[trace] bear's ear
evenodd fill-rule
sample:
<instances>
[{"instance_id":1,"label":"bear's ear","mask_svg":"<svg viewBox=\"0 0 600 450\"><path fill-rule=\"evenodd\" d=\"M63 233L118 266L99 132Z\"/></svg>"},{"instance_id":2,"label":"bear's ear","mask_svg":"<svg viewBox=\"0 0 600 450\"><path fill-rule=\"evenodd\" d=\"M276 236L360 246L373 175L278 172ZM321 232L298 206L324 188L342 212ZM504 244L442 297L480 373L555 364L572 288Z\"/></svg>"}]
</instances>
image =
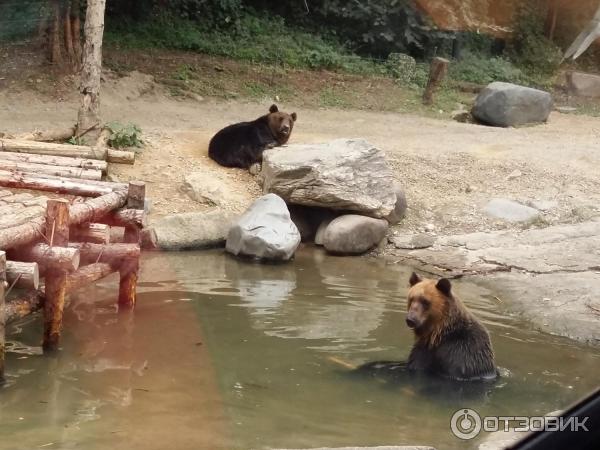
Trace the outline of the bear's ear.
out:
<instances>
[{"instance_id":1,"label":"bear's ear","mask_svg":"<svg viewBox=\"0 0 600 450\"><path fill-rule=\"evenodd\" d=\"M451 296L451 283L448 279L444 278L442 278L437 282L436 287L436 288L446 296L449 297Z\"/></svg>"},{"instance_id":2,"label":"bear's ear","mask_svg":"<svg viewBox=\"0 0 600 450\"><path fill-rule=\"evenodd\" d=\"M269 109L270 114L271 113L275 113L279 111L277 105L273 104Z\"/></svg>"},{"instance_id":3,"label":"bear's ear","mask_svg":"<svg viewBox=\"0 0 600 450\"><path fill-rule=\"evenodd\" d=\"M293 112L291 115L292 118L294 122L297 120L297 116L296 112Z\"/></svg>"},{"instance_id":4,"label":"bear's ear","mask_svg":"<svg viewBox=\"0 0 600 450\"><path fill-rule=\"evenodd\" d=\"M422 281L422 278L414 272L413 272L409 280L409 283L411 287L417 284Z\"/></svg>"}]
</instances>

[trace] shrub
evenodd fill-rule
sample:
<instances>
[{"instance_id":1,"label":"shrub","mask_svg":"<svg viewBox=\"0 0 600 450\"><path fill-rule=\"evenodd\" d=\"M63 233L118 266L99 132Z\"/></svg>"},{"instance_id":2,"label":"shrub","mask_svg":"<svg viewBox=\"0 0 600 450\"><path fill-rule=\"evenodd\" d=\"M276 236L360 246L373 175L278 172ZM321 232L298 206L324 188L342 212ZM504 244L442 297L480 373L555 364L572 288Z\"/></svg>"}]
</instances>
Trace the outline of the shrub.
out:
<instances>
[{"instance_id":1,"label":"shrub","mask_svg":"<svg viewBox=\"0 0 600 450\"><path fill-rule=\"evenodd\" d=\"M451 79L479 84L487 84L494 81L501 81L521 84L529 81L523 71L508 60L502 57L484 57L466 52L461 60L451 62L449 70L449 75Z\"/></svg>"},{"instance_id":2,"label":"shrub","mask_svg":"<svg viewBox=\"0 0 600 450\"><path fill-rule=\"evenodd\" d=\"M131 123L124 125L117 122L110 122L106 127L110 130L111 134L108 140L108 145L114 148L135 147L137 148L142 147L143 142L141 139L141 130L139 126Z\"/></svg>"}]
</instances>

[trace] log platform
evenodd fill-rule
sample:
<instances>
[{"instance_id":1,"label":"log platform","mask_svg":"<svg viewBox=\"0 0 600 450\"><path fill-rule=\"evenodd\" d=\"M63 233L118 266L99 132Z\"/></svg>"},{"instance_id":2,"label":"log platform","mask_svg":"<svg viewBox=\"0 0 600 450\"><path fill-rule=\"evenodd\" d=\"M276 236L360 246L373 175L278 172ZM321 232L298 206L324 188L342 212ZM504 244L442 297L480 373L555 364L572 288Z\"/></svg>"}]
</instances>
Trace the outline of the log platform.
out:
<instances>
[{"instance_id":1,"label":"log platform","mask_svg":"<svg viewBox=\"0 0 600 450\"><path fill-rule=\"evenodd\" d=\"M107 161L132 162L130 152L117 152L97 147L68 146L33 141L39 136L33 134L30 141L0 139L0 384L4 379L5 353L5 325L41 309L43 316L43 348L45 353L59 350L64 307L70 293L114 273L119 273L120 281L115 293L115 304L121 309L132 309L135 305L140 253L140 241L146 221L144 209L145 187L143 182L115 183L100 180L107 170ZM110 240L113 235L125 236L117 243Z\"/></svg>"}]
</instances>

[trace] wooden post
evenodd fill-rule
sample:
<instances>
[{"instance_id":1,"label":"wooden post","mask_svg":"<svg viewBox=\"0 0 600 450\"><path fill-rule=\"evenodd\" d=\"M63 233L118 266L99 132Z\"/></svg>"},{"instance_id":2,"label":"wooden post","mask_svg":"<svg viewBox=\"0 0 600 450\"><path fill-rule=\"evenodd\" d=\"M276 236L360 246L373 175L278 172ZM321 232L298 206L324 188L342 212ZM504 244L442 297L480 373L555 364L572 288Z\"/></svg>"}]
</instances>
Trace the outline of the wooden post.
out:
<instances>
[{"instance_id":1,"label":"wooden post","mask_svg":"<svg viewBox=\"0 0 600 450\"><path fill-rule=\"evenodd\" d=\"M139 210L144 210L145 194L145 182L133 181L129 183L128 189L127 208ZM126 227L125 232L125 242L130 243L140 243L140 238L139 227L131 227Z\"/></svg>"},{"instance_id":2,"label":"wooden post","mask_svg":"<svg viewBox=\"0 0 600 450\"><path fill-rule=\"evenodd\" d=\"M0 386L4 381L5 353L5 326L6 322L5 311L5 285L4 285L6 278L6 255L4 251L0 251Z\"/></svg>"},{"instance_id":3,"label":"wooden post","mask_svg":"<svg viewBox=\"0 0 600 450\"><path fill-rule=\"evenodd\" d=\"M61 332L64 306L67 287L67 271L59 269L54 269L46 271L45 282L44 331L43 347L44 351L53 351L58 348ZM69 238L69 201L60 199L50 199L47 203L45 234L50 246L58 246L67 247Z\"/></svg>"},{"instance_id":4,"label":"wooden post","mask_svg":"<svg viewBox=\"0 0 600 450\"><path fill-rule=\"evenodd\" d=\"M139 264L139 259L133 260L125 260L121 265L119 269L120 276L119 295L119 309L131 309L135 307L136 299L136 288L138 276Z\"/></svg>"},{"instance_id":5,"label":"wooden post","mask_svg":"<svg viewBox=\"0 0 600 450\"><path fill-rule=\"evenodd\" d=\"M432 105L434 100L434 96L437 89L444 79L447 73L449 62L446 58L434 57L431 63L428 82L423 97L423 103L426 105Z\"/></svg>"}]
</instances>

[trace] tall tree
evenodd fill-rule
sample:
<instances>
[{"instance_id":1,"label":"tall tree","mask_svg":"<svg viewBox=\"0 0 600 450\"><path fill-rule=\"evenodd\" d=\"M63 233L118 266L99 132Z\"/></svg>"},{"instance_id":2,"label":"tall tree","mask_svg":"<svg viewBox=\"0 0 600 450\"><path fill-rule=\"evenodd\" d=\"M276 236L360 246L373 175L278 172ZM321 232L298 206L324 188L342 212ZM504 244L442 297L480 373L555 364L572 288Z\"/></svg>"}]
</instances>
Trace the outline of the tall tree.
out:
<instances>
[{"instance_id":1,"label":"tall tree","mask_svg":"<svg viewBox=\"0 0 600 450\"><path fill-rule=\"evenodd\" d=\"M85 39L83 53L83 62L80 91L81 95L81 105L78 113L77 136L85 135L84 140L89 143L94 143L100 132L100 87L102 63L102 46L104 27L104 21L106 0L88 0L84 30Z\"/></svg>"}]
</instances>

